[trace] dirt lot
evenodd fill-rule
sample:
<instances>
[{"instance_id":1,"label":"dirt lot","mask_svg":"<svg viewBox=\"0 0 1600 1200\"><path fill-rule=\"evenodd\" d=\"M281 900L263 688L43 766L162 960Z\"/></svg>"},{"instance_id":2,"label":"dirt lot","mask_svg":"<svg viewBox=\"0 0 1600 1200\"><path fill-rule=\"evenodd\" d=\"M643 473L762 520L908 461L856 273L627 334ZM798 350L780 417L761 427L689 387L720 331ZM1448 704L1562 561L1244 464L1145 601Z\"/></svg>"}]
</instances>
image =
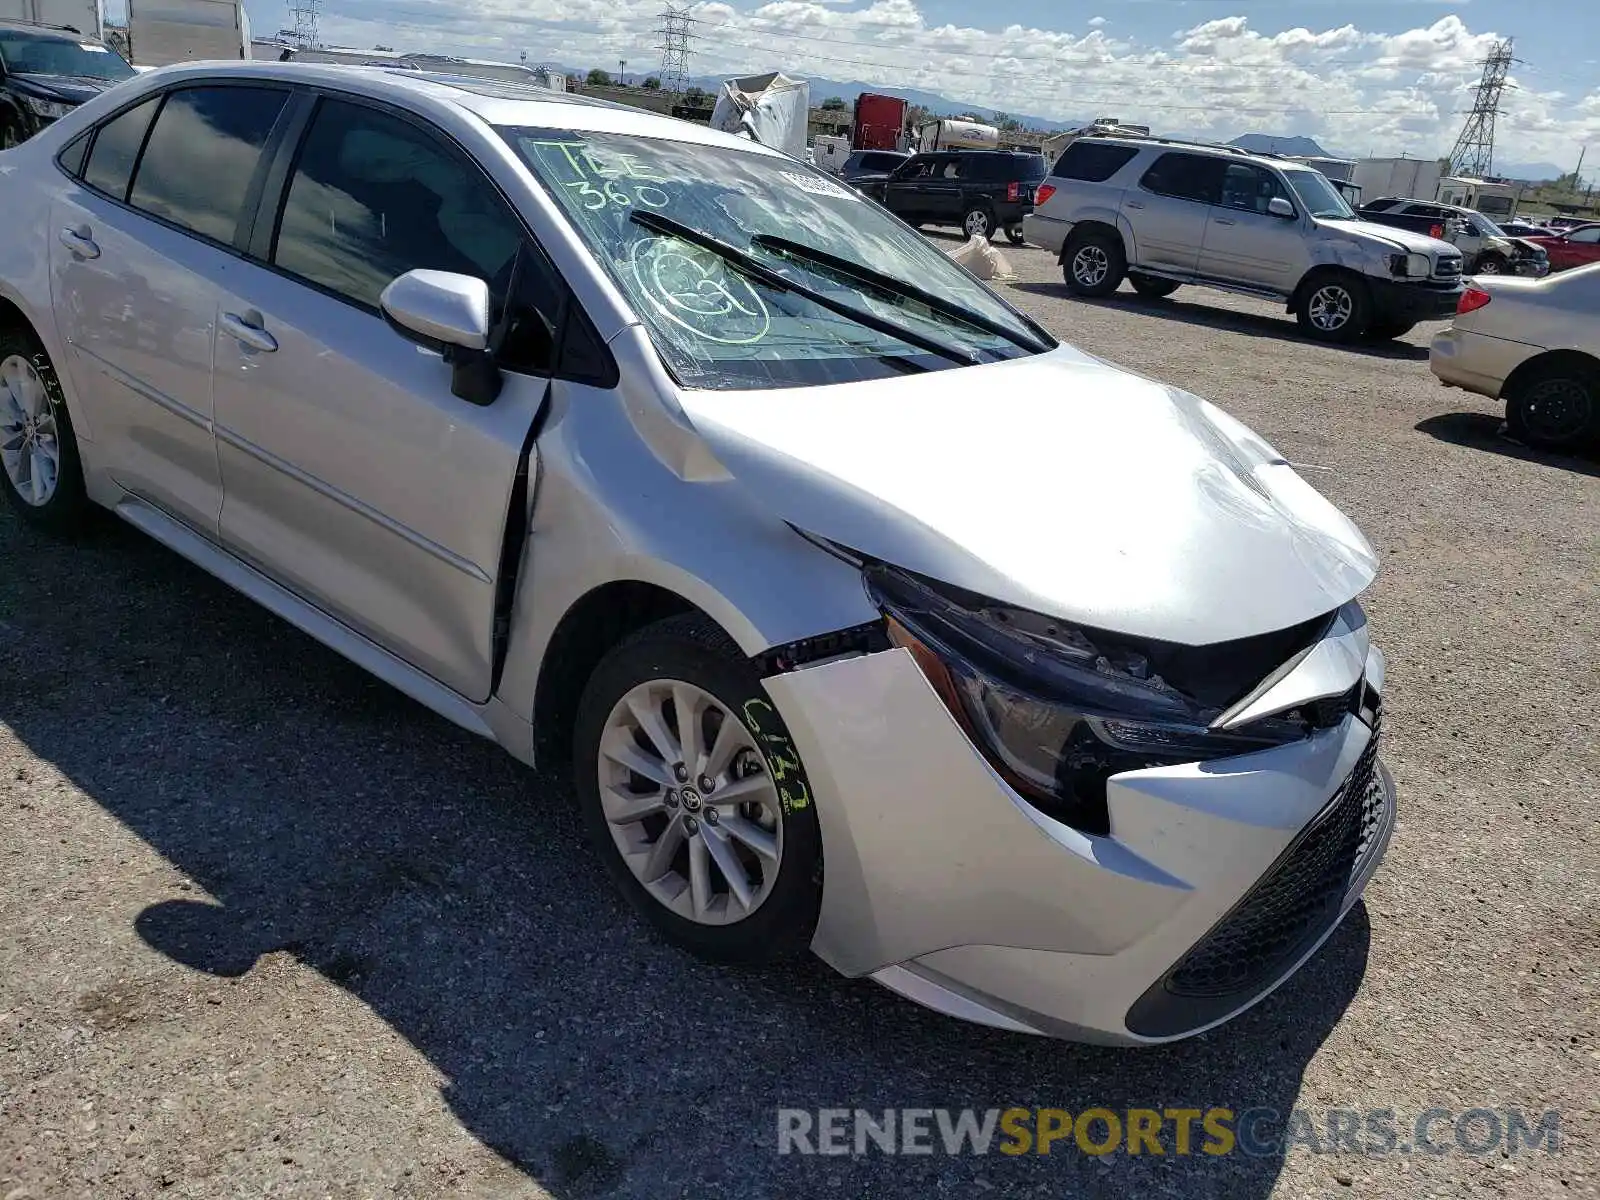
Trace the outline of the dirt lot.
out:
<instances>
[{"instance_id":1,"label":"dirt lot","mask_svg":"<svg viewBox=\"0 0 1600 1200\"><path fill-rule=\"evenodd\" d=\"M1426 326L1405 342L1352 351L1311 346L1269 305L1185 289L1166 302L1066 300L1045 254L1008 250L1021 276L1011 294L1055 332L1090 351L1210 397L1258 429L1365 528L1385 560L1368 609L1390 662L1386 758L1402 790L1400 827L1368 898L1314 962L1277 997L1220 1032L1158 1052L1111 1051L1023 1039L958 1025L814 965L758 975L709 970L658 944L622 909L583 844L564 784L537 780L128 530L110 526L80 546L55 545L0 514L0 1198L178 1195L795 1197L1066 1196L1575 1196L1600 1191L1600 1008L1597 661L1600 637L1600 480L1595 463L1537 455L1496 439L1496 406L1435 385L1425 366ZM1562 1153L1462 1154L1442 1125L1442 1155L1287 1154L1088 1158L1062 1142L1050 1157L778 1158L778 1107L1289 1107L1395 1109L1403 1133L1426 1108L1562 1110Z\"/></svg>"}]
</instances>

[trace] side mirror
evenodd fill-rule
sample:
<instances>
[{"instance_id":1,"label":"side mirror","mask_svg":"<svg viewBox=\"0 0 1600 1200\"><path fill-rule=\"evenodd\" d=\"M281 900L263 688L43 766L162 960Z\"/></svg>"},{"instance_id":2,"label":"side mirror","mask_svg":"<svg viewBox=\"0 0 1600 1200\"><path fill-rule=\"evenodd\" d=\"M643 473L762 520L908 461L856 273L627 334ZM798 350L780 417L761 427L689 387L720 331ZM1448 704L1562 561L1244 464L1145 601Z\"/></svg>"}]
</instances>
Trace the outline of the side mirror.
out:
<instances>
[{"instance_id":1,"label":"side mirror","mask_svg":"<svg viewBox=\"0 0 1600 1200\"><path fill-rule=\"evenodd\" d=\"M1296 215L1296 210L1290 201L1282 197L1274 197L1269 200L1267 211L1271 216L1287 219L1293 219Z\"/></svg>"},{"instance_id":2,"label":"side mirror","mask_svg":"<svg viewBox=\"0 0 1600 1200\"><path fill-rule=\"evenodd\" d=\"M388 324L408 340L439 353L452 368L452 394L480 407L493 402L500 392L501 378L490 352L490 292L486 282L473 276L418 268L394 279L380 295L380 308Z\"/></svg>"}]
</instances>

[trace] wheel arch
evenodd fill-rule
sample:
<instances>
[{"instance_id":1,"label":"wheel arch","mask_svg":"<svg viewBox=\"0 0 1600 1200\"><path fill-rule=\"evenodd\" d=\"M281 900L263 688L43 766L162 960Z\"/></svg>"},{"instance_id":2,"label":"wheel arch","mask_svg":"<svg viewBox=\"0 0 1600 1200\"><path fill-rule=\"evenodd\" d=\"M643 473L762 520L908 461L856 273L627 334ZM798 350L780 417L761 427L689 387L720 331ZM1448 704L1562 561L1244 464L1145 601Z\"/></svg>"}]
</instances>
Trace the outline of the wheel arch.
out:
<instances>
[{"instance_id":1,"label":"wheel arch","mask_svg":"<svg viewBox=\"0 0 1600 1200\"><path fill-rule=\"evenodd\" d=\"M1125 258L1130 268L1136 264L1131 230L1119 212L1097 209L1090 211L1074 221L1064 240L1058 260L1065 267L1069 252L1080 237L1088 233L1103 232L1119 239L1122 244Z\"/></svg>"},{"instance_id":2,"label":"wheel arch","mask_svg":"<svg viewBox=\"0 0 1600 1200\"><path fill-rule=\"evenodd\" d=\"M1543 352L1524 361L1513 370L1502 384L1496 399L1503 400L1514 396L1517 390L1529 380L1550 370L1569 366L1593 378L1600 379L1600 359L1588 353L1571 349L1557 349Z\"/></svg>"}]
</instances>

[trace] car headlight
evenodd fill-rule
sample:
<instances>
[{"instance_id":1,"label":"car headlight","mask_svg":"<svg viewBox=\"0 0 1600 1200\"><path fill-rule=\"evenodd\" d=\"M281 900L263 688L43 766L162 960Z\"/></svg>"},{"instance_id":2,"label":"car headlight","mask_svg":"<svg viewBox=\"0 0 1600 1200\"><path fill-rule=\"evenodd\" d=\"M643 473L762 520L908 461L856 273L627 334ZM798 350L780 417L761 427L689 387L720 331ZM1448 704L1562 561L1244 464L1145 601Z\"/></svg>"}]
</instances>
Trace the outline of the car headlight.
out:
<instances>
[{"instance_id":1,"label":"car headlight","mask_svg":"<svg viewBox=\"0 0 1600 1200\"><path fill-rule=\"evenodd\" d=\"M1208 647L1188 647L1093 630L949 588L893 568L873 564L864 570L869 591L886 617L889 641L910 651L939 697L1000 776L1037 810L1087 832L1109 832L1105 782L1114 774L1164 764L1188 763L1244 754L1308 737L1316 729L1336 725L1355 709L1358 694L1321 702L1224 731L1210 727L1219 715L1324 634L1335 613L1286 630Z\"/></svg>"},{"instance_id":2,"label":"car headlight","mask_svg":"<svg viewBox=\"0 0 1600 1200\"><path fill-rule=\"evenodd\" d=\"M60 119L72 111L75 106L71 104L41 98L28 95L23 95L22 99L27 106L34 114L47 119Z\"/></svg>"},{"instance_id":3,"label":"car headlight","mask_svg":"<svg viewBox=\"0 0 1600 1200\"><path fill-rule=\"evenodd\" d=\"M1391 273L1397 276L1411 278L1426 278L1431 274L1432 264L1428 255L1420 253L1392 255L1390 261Z\"/></svg>"}]
</instances>

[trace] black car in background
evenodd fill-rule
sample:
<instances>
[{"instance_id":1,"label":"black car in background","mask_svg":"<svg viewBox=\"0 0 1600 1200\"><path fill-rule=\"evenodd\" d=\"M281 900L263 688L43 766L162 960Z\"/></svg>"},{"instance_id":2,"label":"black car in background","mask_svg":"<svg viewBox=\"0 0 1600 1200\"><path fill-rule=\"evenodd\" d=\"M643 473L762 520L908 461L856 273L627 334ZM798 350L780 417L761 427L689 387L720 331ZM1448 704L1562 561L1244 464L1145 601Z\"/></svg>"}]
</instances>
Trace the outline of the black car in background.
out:
<instances>
[{"instance_id":1,"label":"black car in background","mask_svg":"<svg viewBox=\"0 0 1600 1200\"><path fill-rule=\"evenodd\" d=\"M20 143L94 96L137 73L132 66L103 42L70 29L0 21L0 150Z\"/></svg>"},{"instance_id":2,"label":"black car in background","mask_svg":"<svg viewBox=\"0 0 1600 1200\"><path fill-rule=\"evenodd\" d=\"M914 155L883 180L858 180L856 187L914 226L929 224L959 226L967 236L981 235L991 239L1002 229L1014 246L1023 244L1022 218L1033 211L1036 189L1047 177L1047 164L1042 154L986 150L949 150Z\"/></svg>"},{"instance_id":3,"label":"black car in background","mask_svg":"<svg viewBox=\"0 0 1600 1200\"><path fill-rule=\"evenodd\" d=\"M906 153L882 150L857 150L851 152L840 169L839 174L842 181L853 185L862 180L883 180L912 156Z\"/></svg>"}]
</instances>

